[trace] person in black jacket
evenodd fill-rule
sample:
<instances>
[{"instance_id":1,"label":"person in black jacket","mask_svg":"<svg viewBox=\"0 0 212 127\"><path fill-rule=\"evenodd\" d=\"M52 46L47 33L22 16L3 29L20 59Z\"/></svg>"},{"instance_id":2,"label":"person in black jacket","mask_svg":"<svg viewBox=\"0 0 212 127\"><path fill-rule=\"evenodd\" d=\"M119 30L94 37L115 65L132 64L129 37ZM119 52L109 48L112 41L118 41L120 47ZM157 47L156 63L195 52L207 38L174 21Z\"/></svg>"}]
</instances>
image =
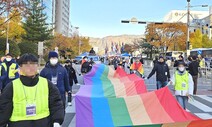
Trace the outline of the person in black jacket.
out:
<instances>
[{"instance_id":1,"label":"person in black jacket","mask_svg":"<svg viewBox=\"0 0 212 127\"><path fill-rule=\"evenodd\" d=\"M65 110L58 90L56 86L54 85L48 80L39 76L37 72L38 66L38 58L31 54L24 54L19 61L20 65L21 77L11 82L7 85L3 91L2 95L0 97L0 127L7 127L5 126L12 127L59 127L63 122L65 114Z\"/></svg>"},{"instance_id":2,"label":"person in black jacket","mask_svg":"<svg viewBox=\"0 0 212 127\"><path fill-rule=\"evenodd\" d=\"M71 100L72 102L72 90L73 82L77 85L79 85L77 78L75 69L73 68L71 60L66 60L65 64L65 68L66 68L68 74L69 80L70 84L69 82L70 86L70 93L68 93L69 97L68 98L68 105L71 106L72 105Z\"/></svg>"},{"instance_id":3,"label":"person in black jacket","mask_svg":"<svg viewBox=\"0 0 212 127\"><path fill-rule=\"evenodd\" d=\"M181 55L179 55L178 60L175 60L174 67L177 67L179 62L184 62L184 57Z\"/></svg>"},{"instance_id":4,"label":"person in black jacket","mask_svg":"<svg viewBox=\"0 0 212 127\"><path fill-rule=\"evenodd\" d=\"M160 56L159 58L159 62L154 65L154 67L151 72L147 78L148 79L156 72L157 89L159 89L166 86L168 84L168 80L170 80L170 74L168 65L166 64L164 59L163 56Z\"/></svg>"},{"instance_id":5,"label":"person in black jacket","mask_svg":"<svg viewBox=\"0 0 212 127\"><path fill-rule=\"evenodd\" d=\"M194 84L194 88L193 93L195 96L197 92L197 86L198 74L199 62L197 61L197 57L196 56L192 56L192 61L189 65L188 68L189 72L191 75L193 79Z\"/></svg>"},{"instance_id":6,"label":"person in black jacket","mask_svg":"<svg viewBox=\"0 0 212 127\"><path fill-rule=\"evenodd\" d=\"M90 70L90 66L91 66L87 59L88 58L84 59L86 61L82 64L81 69L81 73L84 74L88 73Z\"/></svg>"}]
</instances>

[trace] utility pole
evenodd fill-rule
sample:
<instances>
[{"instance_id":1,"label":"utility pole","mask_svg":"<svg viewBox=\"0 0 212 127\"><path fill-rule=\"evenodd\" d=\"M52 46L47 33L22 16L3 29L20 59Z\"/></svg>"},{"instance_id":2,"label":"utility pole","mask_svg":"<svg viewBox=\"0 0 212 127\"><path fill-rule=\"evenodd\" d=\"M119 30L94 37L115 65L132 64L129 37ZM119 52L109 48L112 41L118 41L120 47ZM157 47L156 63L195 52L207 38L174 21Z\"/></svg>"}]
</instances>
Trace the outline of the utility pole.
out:
<instances>
[{"instance_id":1,"label":"utility pole","mask_svg":"<svg viewBox=\"0 0 212 127\"><path fill-rule=\"evenodd\" d=\"M7 33L6 38L6 49L5 54L9 53L9 44L8 39L9 41L8 37L9 39L9 3L7 3L7 20L6 18L7 22L7 31L6 35Z\"/></svg>"},{"instance_id":2,"label":"utility pole","mask_svg":"<svg viewBox=\"0 0 212 127\"><path fill-rule=\"evenodd\" d=\"M189 30L190 24L190 0L187 0L188 5L187 6L187 36L186 47L186 51L189 50L190 42L190 28ZM187 59L187 56L186 57Z\"/></svg>"}]
</instances>

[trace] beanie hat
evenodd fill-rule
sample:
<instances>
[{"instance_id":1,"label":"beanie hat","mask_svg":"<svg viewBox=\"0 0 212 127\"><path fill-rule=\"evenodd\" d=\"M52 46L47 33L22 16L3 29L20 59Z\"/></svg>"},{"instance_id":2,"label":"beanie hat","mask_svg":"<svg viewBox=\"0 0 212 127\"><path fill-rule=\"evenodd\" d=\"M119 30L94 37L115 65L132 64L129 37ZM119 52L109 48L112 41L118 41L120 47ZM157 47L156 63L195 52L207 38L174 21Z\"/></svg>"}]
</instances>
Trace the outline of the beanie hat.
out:
<instances>
[{"instance_id":1,"label":"beanie hat","mask_svg":"<svg viewBox=\"0 0 212 127\"><path fill-rule=\"evenodd\" d=\"M57 57L58 59L58 55L57 52L53 51L50 51L48 56L48 60L49 59L53 57Z\"/></svg>"},{"instance_id":2,"label":"beanie hat","mask_svg":"<svg viewBox=\"0 0 212 127\"><path fill-rule=\"evenodd\" d=\"M163 56L159 56L159 60L160 58L164 59L164 57Z\"/></svg>"},{"instance_id":3,"label":"beanie hat","mask_svg":"<svg viewBox=\"0 0 212 127\"><path fill-rule=\"evenodd\" d=\"M185 62L181 60L179 61L178 62L177 66L181 65L186 66Z\"/></svg>"}]
</instances>

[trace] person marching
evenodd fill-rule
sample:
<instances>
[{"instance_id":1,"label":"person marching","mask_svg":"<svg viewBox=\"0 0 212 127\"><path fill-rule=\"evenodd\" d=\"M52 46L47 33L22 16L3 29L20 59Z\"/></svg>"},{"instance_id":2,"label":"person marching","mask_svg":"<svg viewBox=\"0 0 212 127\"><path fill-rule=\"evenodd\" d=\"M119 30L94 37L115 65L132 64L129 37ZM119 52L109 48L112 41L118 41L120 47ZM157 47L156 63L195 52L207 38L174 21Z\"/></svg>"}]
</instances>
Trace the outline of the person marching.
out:
<instances>
[{"instance_id":1,"label":"person marching","mask_svg":"<svg viewBox=\"0 0 212 127\"><path fill-rule=\"evenodd\" d=\"M70 88L68 74L65 68L65 67L62 66L58 61L58 54L56 52L52 51L50 51L48 56L49 60L46 64L44 68L41 70L40 75L42 77L46 78L51 81L54 85L56 85L60 92L61 98L63 102L65 108L66 100L66 93L70 92Z\"/></svg>"},{"instance_id":2,"label":"person marching","mask_svg":"<svg viewBox=\"0 0 212 127\"><path fill-rule=\"evenodd\" d=\"M79 85L77 78L75 69L73 68L71 60L66 60L65 65L65 67L68 73L69 77L69 80L70 84L69 82L70 86L70 93L68 93L69 95L68 100L68 104L69 106L73 104L71 104L72 96L72 90L73 82L77 85Z\"/></svg>"},{"instance_id":3,"label":"person marching","mask_svg":"<svg viewBox=\"0 0 212 127\"><path fill-rule=\"evenodd\" d=\"M89 58L85 57L84 61L81 67L81 73L84 74L85 74L90 71L90 62L89 64L88 59Z\"/></svg>"},{"instance_id":4,"label":"person marching","mask_svg":"<svg viewBox=\"0 0 212 127\"><path fill-rule=\"evenodd\" d=\"M135 62L132 64L130 68L132 74L133 73L138 73L141 78L144 78L144 71L143 66L139 59L140 58L136 58Z\"/></svg>"},{"instance_id":5,"label":"person marching","mask_svg":"<svg viewBox=\"0 0 212 127\"><path fill-rule=\"evenodd\" d=\"M60 127L64 119L65 113L61 99L57 87L51 83L51 82L44 78L39 76L37 71L38 69L38 58L31 54L25 54L21 56L19 61L20 65L20 69L21 73L20 78L14 80L7 85L4 90L0 98L0 126L3 127L56 127Z\"/></svg>"},{"instance_id":6,"label":"person marching","mask_svg":"<svg viewBox=\"0 0 212 127\"><path fill-rule=\"evenodd\" d=\"M159 89L165 87L168 83L169 78L170 80L170 74L168 65L166 64L163 56L160 56L159 59L160 60L156 63L155 63L153 68L151 72L147 78L147 79L151 78L152 74L153 76L156 71L156 80L157 84L155 85L157 85L157 89Z\"/></svg>"},{"instance_id":7,"label":"person marching","mask_svg":"<svg viewBox=\"0 0 212 127\"><path fill-rule=\"evenodd\" d=\"M178 62L178 68L175 72L171 79L170 83L173 85L174 85L175 93L177 100L182 107L182 108L186 109L186 103L188 102L188 98L192 96L190 95L193 95L193 83L194 85L193 81L192 76L186 71L185 64L182 60L181 62Z\"/></svg>"},{"instance_id":8,"label":"person marching","mask_svg":"<svg viewBox=\"0 0 212 127\"><path fill-rule=\"evenodd\" d=\"M18 70L19 72L19 67L17 63L16 63L14 59L12 59L12 55L8 53L9 54L6 54L5 58L2 64L1 65L1 75L2 87L2 91L6 86L7 84L16 79L20 77L19 76Z\"/></svg>"}]
</instances>

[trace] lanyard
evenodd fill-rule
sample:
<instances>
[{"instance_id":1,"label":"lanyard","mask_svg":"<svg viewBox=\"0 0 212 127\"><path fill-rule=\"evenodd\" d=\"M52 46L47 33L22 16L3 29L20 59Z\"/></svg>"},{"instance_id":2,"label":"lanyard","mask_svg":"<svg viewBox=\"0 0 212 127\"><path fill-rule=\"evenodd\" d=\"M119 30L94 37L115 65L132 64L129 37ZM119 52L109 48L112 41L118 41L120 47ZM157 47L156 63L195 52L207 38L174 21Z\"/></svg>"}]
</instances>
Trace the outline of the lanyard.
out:
<instances>
[{"instance_id":1,"label":"lanyard","mask_svg":"<svg viewBox=\"0 0 212 127\"><path fill-rule=\"evenodd\" d=\"M25 85L22 85L23 87L25 97L27 104L28 102L28 98L27 100L26 92L24 86ZM35 102L36 101L37 89L37 85L36 88L34 99L33 101Z\"/></svg>"}]
</instances>

